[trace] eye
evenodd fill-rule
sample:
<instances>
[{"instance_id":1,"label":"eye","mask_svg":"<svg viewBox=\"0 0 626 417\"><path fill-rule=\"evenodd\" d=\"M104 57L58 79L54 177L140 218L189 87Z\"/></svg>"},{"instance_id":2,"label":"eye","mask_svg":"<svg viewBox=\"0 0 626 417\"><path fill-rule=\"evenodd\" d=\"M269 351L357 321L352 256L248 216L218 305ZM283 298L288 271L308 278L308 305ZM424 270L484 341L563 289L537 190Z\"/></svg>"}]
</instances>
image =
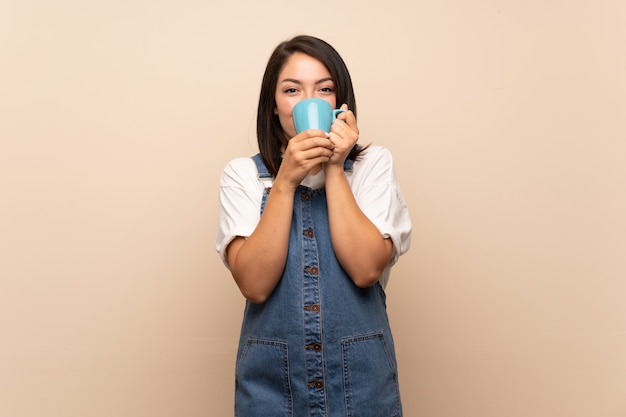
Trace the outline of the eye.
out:
<instances>
[{"instance_id":1,"label":"eye","mask_svg":"<svg viewBox=\"0 0 626 417\"><path fill-rule=\"evenodd\" d=\"M324 86L319 89L320 92L324 94L330 94L334 93L334 88L331 86Z\"/></svg>"},{"instance_id":2,"label":"eye","mask_svg":"<svg viewBox=\"0 0 626 417\"><path fill-rule=\"evenodd\" d=\"M283 91L288 94L293 94L297 92L297 89L292 87L290 88L288 88Z\"/></svg>"}]
</instances>

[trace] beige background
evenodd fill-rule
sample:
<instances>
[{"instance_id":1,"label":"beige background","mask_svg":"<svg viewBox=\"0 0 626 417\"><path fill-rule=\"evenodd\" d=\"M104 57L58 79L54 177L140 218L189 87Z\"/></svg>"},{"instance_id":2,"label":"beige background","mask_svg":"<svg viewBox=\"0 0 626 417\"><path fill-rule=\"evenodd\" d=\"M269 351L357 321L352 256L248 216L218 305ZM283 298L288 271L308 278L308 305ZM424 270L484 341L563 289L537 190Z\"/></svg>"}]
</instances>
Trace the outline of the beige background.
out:
<instances>
[{"instance_id":1,"label":"beige background","mask_svg":"<svg viewBox=\"0 0 626 417\"><path fill-rule=\"evenodd\" d=\"M279 41L301 32L316 35L335 45L351 67L357 94L362 142L385 145L393 151L414 224L413 249L396 265L388 291L389 310L396 339L406 417L626 417L626 5L625 1L485 0L346 2L143 0L74 1L0 0L0 417L191 417L232 415L233 369L243 300L214 250L219 172L230 158L256 153L255 110L262 72L270 52Z\"/></svg>"}]
</instances>

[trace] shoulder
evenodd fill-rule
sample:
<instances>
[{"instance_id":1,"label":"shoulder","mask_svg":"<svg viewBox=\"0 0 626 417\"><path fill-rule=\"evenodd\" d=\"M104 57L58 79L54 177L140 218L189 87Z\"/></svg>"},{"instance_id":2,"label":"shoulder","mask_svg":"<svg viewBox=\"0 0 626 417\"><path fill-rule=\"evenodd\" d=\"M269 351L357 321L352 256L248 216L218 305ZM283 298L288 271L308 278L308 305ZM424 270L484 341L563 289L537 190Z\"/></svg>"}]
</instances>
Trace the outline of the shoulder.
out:
<instances>
[{"instance_id":1,"label":"shoulder","mask_svg":"<svg viewBox=\"0 0 626 417\"><path fill-rule=\"evenodd\" d=\"M361 157L354 163L363 164L374 164L382 162L391 163L393 160L391 152L386 147L378 145L371 145L362 152Z\"/></svg>"},{"instance_id":2,"label":"shoulder","mask_svg":"<svg viewBox=\"0 0 626 417\"><path fill-rule=\"evenodd\" d=\"M239 157L229 161L224 168L221 177L220 184L223 186L243 186L257 180L258 172L254 160L250 157Z\"/></svg>"},{"instance_id":3,"label":"shoulder","mask_svg":"<svg viewBox=\"0 0 626 417\"><path fill-rule=\"evenodd\" d=\"M360 157L354 164L354 172L370 173L374 172L378 173L385 172L393 172L393 158L391 152L385 147L378 145L371 145L361 153Z\"/></svg>"}]
</instances>

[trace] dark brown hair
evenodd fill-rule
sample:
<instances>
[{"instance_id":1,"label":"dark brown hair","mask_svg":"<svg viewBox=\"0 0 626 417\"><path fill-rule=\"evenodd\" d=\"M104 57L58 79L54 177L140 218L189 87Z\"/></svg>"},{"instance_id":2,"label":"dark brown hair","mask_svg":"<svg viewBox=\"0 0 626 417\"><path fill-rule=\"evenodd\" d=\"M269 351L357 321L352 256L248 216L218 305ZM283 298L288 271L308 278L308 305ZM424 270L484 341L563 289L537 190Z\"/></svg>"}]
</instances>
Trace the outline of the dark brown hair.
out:
<instances>
[{"instance_id":1,"label":"dark brown hair","mask_svg":"<svg viewBox=\"0 0 626 417\"><path fill-rule=\"evenodd\" d=\"M288 59L296 52L301 52L316 59L326 66L335 84L336 103L340 105L346 103L356 116L356 103L351 78L345 62L334 48L325 41L311 36L301 35L279 44L275 49L269 59L262 81L257 116L257 137L259 149L264 162L272 176L276 176L281 162L281 148L287 145L288 140L284 135L278 116L274 112L276 105L275 96L279 73ZM355 160L364 148L356 145L347 158Z\"/></svg>"}]
</instances>

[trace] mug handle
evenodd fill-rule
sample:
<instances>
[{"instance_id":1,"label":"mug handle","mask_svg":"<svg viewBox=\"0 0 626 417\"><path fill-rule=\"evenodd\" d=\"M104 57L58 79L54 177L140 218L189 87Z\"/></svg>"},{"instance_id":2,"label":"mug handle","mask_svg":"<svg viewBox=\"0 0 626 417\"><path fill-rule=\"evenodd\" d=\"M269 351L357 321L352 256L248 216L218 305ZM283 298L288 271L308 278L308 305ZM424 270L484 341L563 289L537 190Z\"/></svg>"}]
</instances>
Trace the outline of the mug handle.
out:
<instances>
[{"instance_id":1,"label":"mug handle","mask_svg":"<svg viewBox=\"0 0 626 417\"><path fill-rule=\"evenodd\" d=\"M343 112L345 112L345 110L341 109L334 109L333 112L333 120L337 118L337 115Z\"/></svg>"}]
</instances>

